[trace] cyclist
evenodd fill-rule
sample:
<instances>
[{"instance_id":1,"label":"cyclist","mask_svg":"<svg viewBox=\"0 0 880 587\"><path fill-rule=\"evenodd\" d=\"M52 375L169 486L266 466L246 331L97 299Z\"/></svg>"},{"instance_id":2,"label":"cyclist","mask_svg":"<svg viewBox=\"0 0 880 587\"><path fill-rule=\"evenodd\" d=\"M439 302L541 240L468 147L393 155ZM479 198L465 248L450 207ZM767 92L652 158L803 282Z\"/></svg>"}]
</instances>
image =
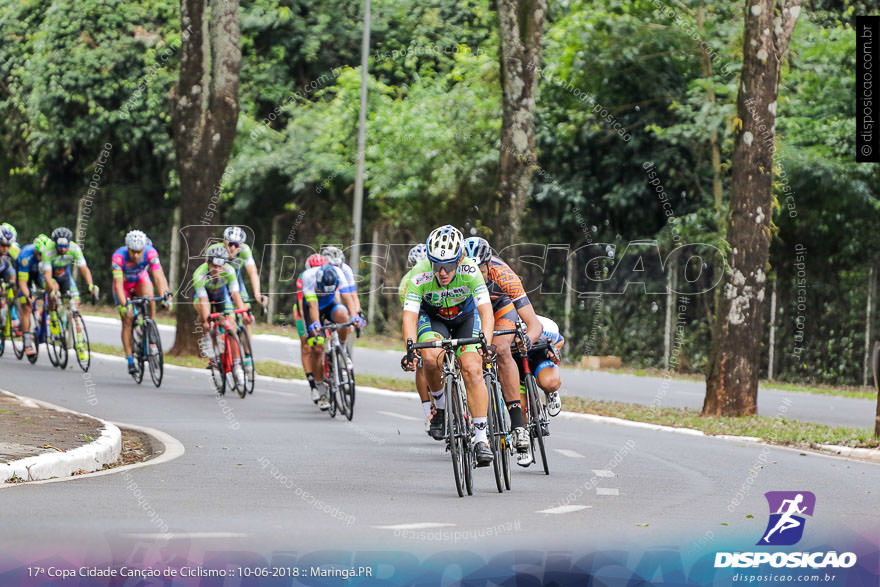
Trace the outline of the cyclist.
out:
<instances>
[{"instance_id":1,"label":"cyclist","mask_svg":"<svg viewBox=\"0 0 880 587\"><path fill-rule=\"evenodd\" d=\"M4 223L0 227L0 285L7 284L10 293L10 297L14 295L17 260L20 252L20 248L16 240L14 232ZM5 317L12 317L11 313ZM5 293L6 289L0 288Z\"/></svg>"},{"instance_id":2,"label":"cyclist","mask_svg":"<svg viewBox=\"0 0 880 587\"><path fill-rule=\"evenodd\" d=\"M308 269L302 275L302 290L307 314L302 317L309 323L308 328L309 364L312 368L318 397L318 407L323 411L329 409L329 395L324 381L323 356L324 348L316 339L320 337L322 323L326 320L338 323L348 322L352 308L340 303L340 297L335 294L350 285L340 269L328 263L322 266ZM339 340L344 344L349 334L349 327L338 330Z\"/></svg>"},{"instance_id":3,"label":"cyclist","mask_svg":"<svg viewBox=\"0 0 880 587\"><path fill-rule=\"evenodd\" d=\"M33 243L22 248L17 258L19 301L21 309L20 316L23 335L23 342L25 353L30 356L36 352L30 330L30 321L34 303L32 288L37 287L44 287L43 275L40 271L39 266L42 259L42 252L52 246L52 241L44 234L40 234L35 238Z\"/></svg>"},{"instance_id":4,"label":"cyclist","mask_svg":"<svg viewBox=\"0 0 880 587\"><path fill-rule=\"evenodd\" d=\"M437 440L443 440L443 433L442 428L438 429L432 429L430 425L435 411L431 400L431 396L423 369L416 366L416 383L417 391L421 400L426 422L426 430L429 436ZM407 286L413 274L413 269L418 262L427 258L427 247L423 242L412 247L408 254L408 264L409 270L403 277L399 285L398 292L400 299L402 305L405 301L405 297Z\"/></svg>"},{"instance_id":5,"label":"cyclist","mask_svg":"<svg viewBox=\"0 0 880 587\"><path fill-rule=\"evenodd\" d=\"M550 417L556 417L561 412L561 402L558 391L561 386L560 372L558 365L560 358L559 352L565 342L555 321L542 316L537 316L543 329L534 344L548 342L553 346L543 350L528 349L527 354L530 371L534 374L537 386L549 396L554 396L556 401L548 401L547 407ZM525 394L524 381L525 374L522 365L520 352L514 347L512 351L519 373L520 388ZM517 461L520 466L528 467L531 463L531 455L528 448L524 451L519 451L517 455ZM548 436L549 430L544 428L544 434Z\"/></svg>"},{"instance_id":6,"label":"cyclist","mask_svg":"<svg viewBox=\"0 0 880 587\"><path fill-rule=\"evenodd\" d=\"M477 336L482 329L489 347L488 356L495 354L492 342L494 320L488 290L475 262L464 255L463 238L460 232L451 225L445 225L431 232L426 242L427 258L414 265L411 278L406 288L402 330L404 341L411 339L421 342L452 337L461 338ZM488 394L483 377L482 363L484 358L477 354L478 345L468 345L457 350L475 432L474 447L477 466L488 466L493 460L487 437ZM430 423L435 432L443 430L445 399L442 389L440 362L442 349L425 349L422 353L426 378L435 400L436 411ZM405 356L402 363L406 370L414 370L416 361Z\"/></svg>"},{"instance_id":7,"label":"cyclist","mask_svg":"<svg viewBox=\"0 0 880 587\"><path fill-rule=\"evenodd\" d=\"M94 282L80 246L72 240L73 234L69 228L59 227L52 232L51 236L54 246L42 251L42 261L40 267L48 287L53 292L58 292L62 295L69 295L76 307L79 301L79 292L70 267L75 263L87 282L89 291L96 300L99 294L99 288ZM55 296L50 296L49 302L50 310L56 310L56 301ZM57 326L53 324L53 328Z\"/></svg>"},{"instance_id":8,"label":"cyclist","mask_svg":"<svg viewBox=\"0 0 880 587\"><path fill-rule=\"evenodd\" d=\"M366 320L360 304L357 292L357 287L352 268L345 262L343 253L338 247L332 246L325 246L321 252L328 262L342 272L348 285L340 288L340 294L344 303L352 313L356 327L362 329L366 326Z\"/></svg>"},{"instance_id":9,"label":"cyclist","mask_svg":"<svg viewBox=\"0 0 880 587\"><path fill-rule=\"evenodd\" d=\"M251 247L245 243L246 235L243 229L237 226L230 226L225 229L223 237L225 246L229 256L228 264L235 270L239 286L239 291L245 304L249 304L250 300L247 289L244 282L242 268L247 272L254 291L254 297L264 309L267 304L267 297L261 293L260 281ZM250 335L250 325L248 331Z\"/></svg>"},{"instance_id":10,"label":"cyclist","mask_svg":"<svg viewBox=\"0 0 880 587\"><path fill-rule=\"evenodd\" d=\"M312 400L316 405L320 398L314 378L310 347L311 346L308 342L308 334L305 321L306 317L304 310L303 299L303 284L302 277L305 272L304 270L298 277L296 282L297 292L297 301L294 307L294 313L296 317L296 325L298 334L300 338L301 358L304 372L310 387ZM320 267L327 264L326 257L316 253L309 256L305 262L308 268Z\"/></svg>"},{"instance_id":11,"label":"cyclist","mask_svg":"<svg viewBox=\"0 0 880 587\"><path fill-rule=\"evenodd\" d=\"M4 222L4 225L0 225L0 281L4 281L10 286L15 283L16 269L16 263L21 249L17 242L14 232L6 227Z\"/></svg>"},{"instance_id":12,"label":"cyclist","mask_svg":"<svg viewBox=\"0 0 880 587\"><path fill-rule=\"evenodd\" d=\"M491 247L485 239L477 237L470 237L464 242L468 256L475 259L487 284L494 314L496 330L508 330L514 328L518 315L526 324L528 342L538 339L541 332L541 324L536 315L520 279L512 269L498 257L493 255ZM515 447L520 454L529 449L529 435L523 420L517 373L517 365L511 354L510 345L514 335L505 335L496 338L498 374L506 404L510 415Z\"/></svg>"},{"instance_id":13,"label":"cyclist","mask_svg":"<svg viewBox=\"0 0 880 587\"><path fill-rule=\"evenodd\" d=\"M172 294L168 288L168 283L160 263L158 253L144 233L138 229L126 233L124 246L118 248L111 256L114 301L122 319L122 341L128 365L128 371L132 374L138 372L134 362L131 345L131 334L133 317L127 306L127 301L135 295L141 297L154 297L154 287L149 273L155 278L159 290L163 292L163 304L170 309ZM150 318L155 315L155 303L151 302L149 308Z\"/></svg>"},{"instance_id":14,"label":"cyclist","mask_svg":"<svg viewBox=\"0 0 880 587\"><path fill-rule=\"evenodd\" d=\"M229 314L233 308L230 298L236 309L246 309L245 304L239 290L239 280L235 270L228 262L229 256L227 247L218 243L208 247L205 255L206 261L196 269L193 275L194 298L198 300L197 309L205 333L204 339L205 348L215 348L212 343L217 331L211 328L209 317L212 312ZM237 385L243 385L245 377L240 356L234 356L232 372ZM235 327L234 321L226 317L223 324L224 328L234 331ZM245 322L249 324L251 320L250 315L245 315Z\"/></svg>"}]
</instances>

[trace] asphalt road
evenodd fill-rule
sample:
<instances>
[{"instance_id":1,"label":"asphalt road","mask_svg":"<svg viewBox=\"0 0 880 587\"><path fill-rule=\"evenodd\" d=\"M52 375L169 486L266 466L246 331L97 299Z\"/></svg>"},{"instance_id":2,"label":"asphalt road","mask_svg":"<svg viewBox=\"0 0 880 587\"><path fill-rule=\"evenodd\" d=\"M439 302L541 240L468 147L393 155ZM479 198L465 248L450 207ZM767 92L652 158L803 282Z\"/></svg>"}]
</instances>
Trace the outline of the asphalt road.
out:
<instances>
[{"instance_id":1,"label":"asphalt road","mask_svg":"<svg viewBox=\"0 0 880 587\"><path fill-rule=\"evenodd\" d=\"M574 396L647 405L701 409L705 395L705 384L701 382L609 373L565 368L563 372L563 394ZM771 417L783 416L787 418L833 425L867 428L872 428L874 424L875 402L871 400L761 388L758 398L759 415ZM403 350L386 351L357 347L354 354L355 369L360 372L391 377L406 377L398 366ZM258 360L268 359L301 365L299 341L276 335L257 335L254 339L254 352ZM119 320L110 318L86 317L90 336L93 340L108 344L121 345ZM165 348L170 348L174 338L174 326L159 325Z\"/></svg>"},{"instance_id":2,"label":"asphalt road","mask_svg":"<svg viewBox=\"0 0 880 587\"><path fill-rule=\"evenodd\" d=\"M809 522L815 538L833 534L871 536L879 525L880 465L755 444L586 421L565 415L553 420L550 439L551 476L515 466L512 491L498 495L488 469L476 470L474 497L456 497L449 458L425 435L418 402L411 394L359 393L354 423L331 419L312 405L305 385L260 379L253 397L217 399L206 371L168 367L161 389L131 381L121 360L95 358L88 376L73 367L64 372L52 368L44 357L34 366L16 360L8 353L0 359L0 388L112 420L157 428L180 440L186 453L172 461L123 473L48 484L17 486L1 490L5 531L0 546L5 556L33 557L33 552L60 553L73 559L109 557L122 562L223 551L233 552L225 560L283 557L285 553L318 553L329 560L342 551L375 551L423 554L452 551L465 558L524 548L542 552L679 545L696 557L746 536L739 548L752 548L767 522L765 491L803 489L814 492L822 512Z\"/></svg>"}]
</instances>

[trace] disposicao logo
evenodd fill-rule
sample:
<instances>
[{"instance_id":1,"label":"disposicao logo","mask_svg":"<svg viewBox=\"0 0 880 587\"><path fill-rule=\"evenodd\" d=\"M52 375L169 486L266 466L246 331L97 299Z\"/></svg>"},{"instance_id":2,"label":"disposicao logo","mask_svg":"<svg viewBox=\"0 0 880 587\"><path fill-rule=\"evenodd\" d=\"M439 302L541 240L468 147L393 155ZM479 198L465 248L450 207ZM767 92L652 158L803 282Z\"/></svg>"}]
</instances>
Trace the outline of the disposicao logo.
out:
<instances>
[{"instance_id":1,"label":"disposicao logo","mask_svg":"<svg viewBox=\"0 0 880 587\"><path fill-rule=\"evenodd\" d=\"M797 543L803 536L805 521L804 515L812 517L814 511L816 499L814 493L807 491L773 491L765 493L770 509L770 515L767 527L762 538L756 545L790 546Z\"/></svg>"},{"instance_id":2,"label":"disposicao logo","mask_svg":"<svg viewBox=\"0 0 880 587\"><path fill-rule=\"evenodd\" d=\"M813 516L816 499L815 495L808 491L773 491L765 493L770 511L769 521L757 546L791 546L800 541L803 535L806 520L803 516ZM821 552L716 552L714 567L754 568L766 563L775 568L850 568L856 564L857 556L851 552L838 553L834 551Z\"/></svg>"}]
</instances>

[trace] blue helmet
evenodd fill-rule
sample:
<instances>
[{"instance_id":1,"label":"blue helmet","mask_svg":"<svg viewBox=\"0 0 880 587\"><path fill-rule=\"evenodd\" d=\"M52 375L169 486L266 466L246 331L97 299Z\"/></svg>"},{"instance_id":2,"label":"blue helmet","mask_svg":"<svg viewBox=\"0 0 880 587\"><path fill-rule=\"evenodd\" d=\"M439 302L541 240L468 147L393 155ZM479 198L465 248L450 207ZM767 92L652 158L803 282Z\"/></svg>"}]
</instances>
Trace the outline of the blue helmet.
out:
<instances>
[{"instance_id":1,"label":"blue helmet","mask_svg":"<svg viewBox=\"0 0 880 587\"><path fill-rule=\"evenodd\" d=\"M326 294L331 294L335 292L338 287L338 275L335 268L331 265L324 265L318 276L316 287L319 292Z\"/></svg>"},{"instance_id":2,"label":"blue helmet","mask_svg":"<svg viewBox=\"0 0 880 587\"><path fill-rule=\"evenodd\" d=\"M475 259L478 265L482 265L489 262L492 256L492 250L488 242L484 239L480 237L470 237L464 240L465 255L474 259Z\"/></svg>"}]
</instances>

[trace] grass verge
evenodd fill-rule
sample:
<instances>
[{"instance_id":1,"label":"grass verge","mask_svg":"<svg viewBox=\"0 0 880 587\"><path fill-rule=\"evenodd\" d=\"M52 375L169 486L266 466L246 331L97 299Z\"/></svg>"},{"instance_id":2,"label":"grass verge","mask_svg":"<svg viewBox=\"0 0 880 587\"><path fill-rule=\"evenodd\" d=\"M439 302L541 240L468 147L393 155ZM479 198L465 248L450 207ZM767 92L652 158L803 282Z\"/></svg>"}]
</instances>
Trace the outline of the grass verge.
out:
<instances>
[{"instance_id":1,"label":"grass verge","mask_svg":"<svg viewBox=\"0 0 880 587\"><path fill-rule=\"evenodd\" d=\"M699 430L709 435L729 435L757 437L771 444L815 448L820 444L831 444L851 447L880 448L880 440L873 438L871 429L832 426L786 419L757 416L741 417L702 417L697 410L673 408L654 408L649 406L572 397L563 397L563 407L568 411L593 414L661 425Z\"/></svg>"}]
</instances>

